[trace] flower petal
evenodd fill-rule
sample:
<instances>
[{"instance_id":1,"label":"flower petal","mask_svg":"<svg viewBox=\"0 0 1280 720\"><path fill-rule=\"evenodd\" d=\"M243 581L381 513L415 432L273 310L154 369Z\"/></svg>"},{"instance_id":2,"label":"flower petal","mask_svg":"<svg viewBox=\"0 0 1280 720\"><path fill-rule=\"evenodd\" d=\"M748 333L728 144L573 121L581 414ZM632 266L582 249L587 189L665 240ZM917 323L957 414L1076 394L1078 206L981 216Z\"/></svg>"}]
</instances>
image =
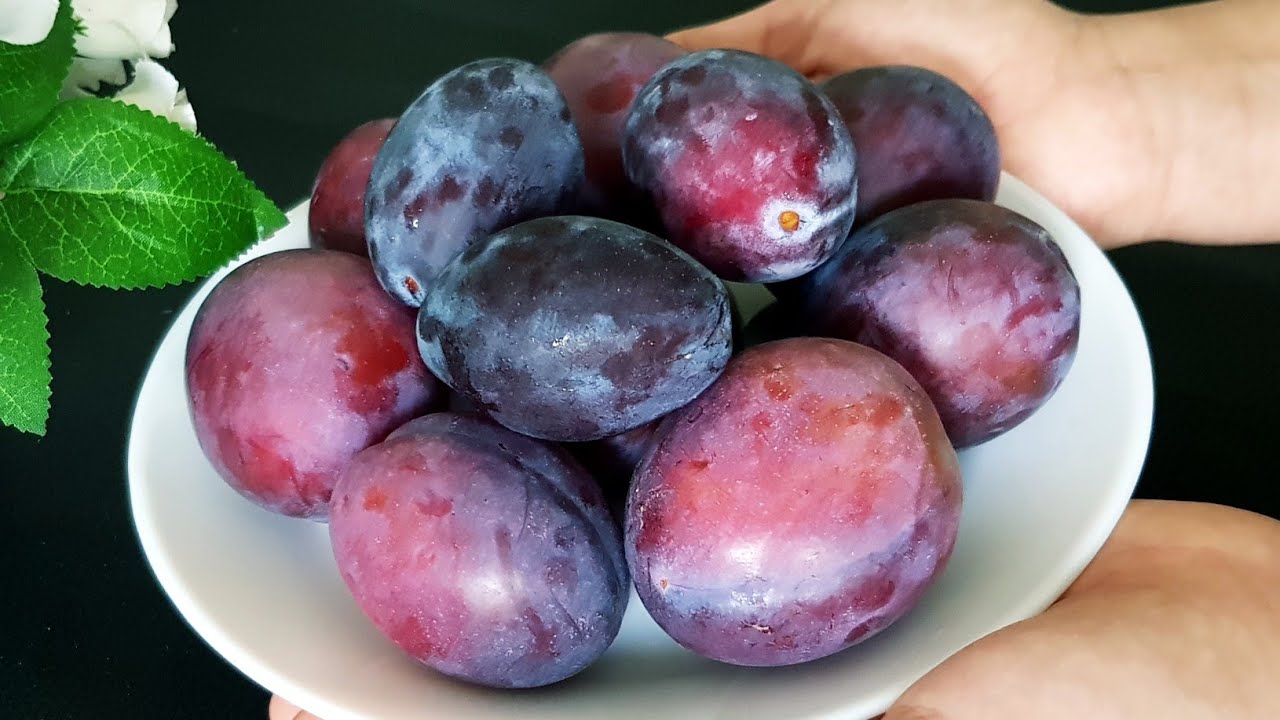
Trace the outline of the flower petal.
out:
<instances>
[{"instance_id":1,"label":"flower petal","mask_svg":"<svg viewBox=\"0 0 1280 720\"><path fill-rule=\"evenodd\" d=\"M191 132L197 131L197 123L193 108L189 101L185 90L180 90L177 95L173 109L168 114L169 119L185 129Z\"/></svg>"},{"instance_id":2,"label":"flower petal","mask_svg":"<svg viewBox=\"0 0 1280 720\"><path fill-rule=\"evenodd\" d=\"M78 57L73 59L71 69L64 83L61 95L62 100L89 95L110 95L114 89L121 88L130 82L130 74L124 60L82 58Z\"/></svg>"},{"instance_id":3,"label":"flower petal","mask_svg":"<svg viewBox=\"0 0 1280 720\"><path fill-rule=\"evenodd\" d=\"M52 27L58 8L58 0L0 0L0 42L16 45L30 45L45 40Z\"/></svg>"},{"instance_id":4,"label":"flower petal","mask_svg":"<svg viewBox=\"0 0 1280 720\"><path fill-rule=\"evenodd\" d=\"M150 60L142 60L135 63L133 82L119 92L113 99L133 105L175 122L189 130L195 130L195 117L185 92L180 90L178 82L170 72L158 63Z\"/></svg>"},{"instance_id":5,"label":"flower petal","mask_svg":"<svg viewBox=\"0 0 1280 720\"><path fill-rule=\"evenodd\" d=\"M94 58L114 59L140 57L167 57L172 50L168 21L177 7L175 0L72 0L73 8L82 20L85 30L84 34L76 38L77 54Z\"/></svg>"},{"instance_id":6,"label":"flower petal","mask_svg":"<svg viewBox=\"0 0 1280 720\"><path fill-rule=\"evenodd\" d=\"M177 9L177 0L166 0L163 22L157 35L152 38L148 48L148 54L154 58L164 58L169 56L174 50L169 24Z\"/></svg>"}]
</instances>

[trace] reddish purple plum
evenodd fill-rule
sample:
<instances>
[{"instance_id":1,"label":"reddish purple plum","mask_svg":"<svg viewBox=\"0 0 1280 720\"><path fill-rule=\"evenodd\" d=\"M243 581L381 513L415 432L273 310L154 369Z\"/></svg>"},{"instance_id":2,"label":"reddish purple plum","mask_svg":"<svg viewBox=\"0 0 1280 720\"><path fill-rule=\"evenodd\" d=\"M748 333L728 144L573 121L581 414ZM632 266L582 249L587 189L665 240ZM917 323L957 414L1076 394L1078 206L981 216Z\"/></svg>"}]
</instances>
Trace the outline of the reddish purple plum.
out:
<instances>
[{"instance_id":1,"label":"reddish purple plum","mask_svg":"<svg viewBox=\"0 0 1280 720\"><path fill-rule=\"evenodd\" d=\"M527 219L564 212L579 196L584 175L583 150L567 104L549 76L539 68L523 60L497 58L474 61L448 72L425 90L401 115L375 160L366 199L365 214L369 252L381 282L391 295L414 307L419 306L440 269L468 245L496 231Z\"/></svg>"},{"instance_id":2,"label":"reddish purple plum","mask_svg":"<svg viewBox=\"0 0 1280 720\"><path fill-rule=\"evenodd\" d=\"M626 513L626 553L638 595L656 622L678 643L700 655L730 664L753 666L793 665L834 654L876 634L911 611L948 563L955 542L963 499L957 456L927 395L901 366L874 350L847 341L821 338L794 338L760 345L740 353L706 393L665 420L658 438L636 471Z\"/></svg>"},{"instance_id":3,"label":"reddish purple plum","mask_svg":"<svg viewBox=\"0 0 1280 720\"><path fill-rule=\"evenodd\" d=\"M315 178L308 213L309 239L313 247L339 250L367 257L368 253L365 231L364 212L365 195L375 158L396 120L388 118L366 122L352 130L332 149L323 162Z\"/></svg>"},{"instance_id":4,"label":"reddish purple plum","mask_svg":"<svg viewBox=\"0 0 1280 720\"><path fill-rule=\"evenodd\" d=\"M731 50L710 50L686 54L663 67L638 94L626 123L623 146L624 165L630 180L648 194L662 219L668 238L725 280L749 282L777 282L802 275L826 260L847 237L854 219L856 196L854 144L831 102L805 78L783 64L755 54Z\"/></svg>"},{"instance_id":5,"label":"reddish purple plum","mask_svg":"<svg viewBox=\"0 0 1280 720\"><path fill-rule=\"evenodd\" d=\"M954 199L925 202L892 211L858 231L831 261L804 280L802 311L812 333L858 341L882 351L906 367L928 392L939 411L956 448L981 444L1019 425L1049 400L1067 375L1077 349L1080 324L1080 288L1065 256L1043 227L1014 211L983 201Z\"/></svg>"},{"instance_id":6,"label":"reddish purple plum","mask_svg":"<svg viewBox=\"0 0 1280 720\"><path fill-rule=\"evenodd\" d=\"M661 418L629 431L597 440L581 443L570 443L565 446L603 486L625 486L629 483L632 473L646 452L661 422Z\"/></svg>"},{"instance_id":7,"label":"reddish purple plum","mask_svg":"<svg viewBox=\"0 0 1280 720\"><path fill-rule=\"evenodd\" d=\"M644 456L655 437L661 422L661 418L621 434L581 443L568 443L562 444L597 481L612 512L620 522L623 517L627 495L635 468Z\"/></svg>"},{"instance_id":8,"label":"reddish purple plum","mask_svg":"<svg viewBox=\"0 0 1280 720\"><path fill-rule=\"evenodd\" d=\"M589 35L564 47L545 62L543 66L562 92L572 112L584 148L586 179L578 212L626 221L636 215L639 202L623 168L621 146L624 121L638 91L661 68L686 52L681 47L663 38L646 33L612 32Z\"/></svg>"},{"instance_id":9,"label":"reddish purple plum","mask_svg":"<svg viewBox=\"0 0 1280 720\"><path fill-rule=\"evenodd\" d=\"M444 398L444 387L429 374L416 353L413 312L384 294L367 259L334 250L302 249L272 253L246 262L221 280L201 305L190 332L186 352L186 382L190 411L202 450L225 481L238 492L263 507L280 514L322 520L327 517L331 492L338 475L355 453L383 439L390 431Z\"/></svg>"},{"instance_id":10,"label":"reddish purple plum","mask_svg":"<svg viewBox=\"0 0 1280 720\"><path fill-rule=\"evenodd\" d=\"M609 220L577 216L539 218L513 226L467 248L438 275L421 307L418 320L419 351L429 369L455 391L469 399L493 419L519 433L560 442L588 441L629 431L654 420L691 401L715 379L731 355L732 329L728 293L724 283L673 245L639 229Z\"/></svg>"},{"instance_id":11,"label":"reddish purple plum","mask_svg":"<svg viewBox=\"0 0 1280 720\"><path fill-rule=\"evenodd\" d=\"M478 418L440 412L412 421L354 458L336 487L329 535L338 567L355 600L379 631L415 660L447 676L486 686L516 688L543 686L568 678L592 664L614 642L627 604L630 586L618 527L614 524L591 477L563 451Z\"/></svg>"},{"instance_id":12,"label":"reddish purple plum","mask_svg":"<svg viewBox=\"0 0 1280 720\"><path fill-rule=\"evenodd\" d=\"M859 69L829 78L821 87L839 112L851 136L858 155L857 179L859 192L856 225L860 226L894 209L926 200L954 198L993 200L1001 173L1000 151L994 126L979 102L947 76L916 66L880 66Z\"/></svg>"}]
</instances>

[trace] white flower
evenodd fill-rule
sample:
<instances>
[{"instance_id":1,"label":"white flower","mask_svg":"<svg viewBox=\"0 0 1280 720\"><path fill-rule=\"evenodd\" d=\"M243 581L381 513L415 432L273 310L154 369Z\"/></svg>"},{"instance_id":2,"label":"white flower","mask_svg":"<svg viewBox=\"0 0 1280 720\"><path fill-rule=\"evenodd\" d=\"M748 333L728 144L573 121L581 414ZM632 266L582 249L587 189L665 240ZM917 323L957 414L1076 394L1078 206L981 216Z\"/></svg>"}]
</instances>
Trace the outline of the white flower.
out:
<instances>
[{"instance_id":1,"label":"white flower","mask_svg":"<svg viewBox=\"0 0 1280 720\"><path fill-rule=\"evenodd\" d=\"M196 131L196 118L185 92L170 72L151 58L167 56L172 50L168 25L177 7L176 0L72 0L73 8L85 26L85 34L77 38L77 53L61 93L63 100L91 95L110 98L133 105L170 120L190 131Z\"/></svg>"},{"instance_id":2,"label":"white flower","mask_svg":"<svg viewBox=\"0 0 1280 720\"><path fill-rule=\"evenodd\" d=\"M143 60L135 64L133 81L116 95L114 99L143 109L170 120L190 131L196 130L195 115L184 90L179 89L178 81L160 64L151 60Z\"/></svg>"},{"instance_id":3,"label":"white flower","mask_svg":"<svg viewBox=\"0 0 1280 720\"><path fill-rule=\"evenodd\" d=\"M18 45L30 45L42 41L51 30L58 8L58 0L0 0L0 42Z\"/></svg>"},{"instance_id":4,"label":"white flower","mask_svg":"<svg viewBox=\"0 0 1280 720\"><path fill-rule=\"evenodd\" d=\"M78 58L73 64L70 76L62 91L62 99L95 95L106 96L118 101L130 104L172 121L187 130L195 132L197 126L193 109L175 77L156 61L144 59L133 62L83 59Z\"/></svg>"},{"instance_id":5,"label":"white flower","mask_svg":"<svg viewBox=\"0 0 1280 720\"><path fill-rule=\"evenodd\" d=\"M97 59L77 57L73 59L72 64L62 90L61 99L68 99L90 95L108 96L116 89L121 88L130 82L129 70L124 60L114 59Z\"/></svg>"},{"instance_id":6,"label":"white flower","mask_svg":"<svg viewBox=\"0 0 1280 720\"><path fill-rule=\"evenodd\" d=\"M85 33L76 39L78 56L74 59L61 93L62 100L91 95L107 97L136 106L172 121L190 131L196 131L196 118L185 92L171 73L151 58L168 56L173 50L168 24L177 9L177 0L72 0L73 11L82 21ZM0 0L0 41L12 44L32 44L43 40L49 33L58 10L58 0Z\"/></svg>"},{"instance_id":7,"label":"white flower","mask_svg":"<svg viewBox=\"0 0 1280 720\"><path fill-rule=\"evenodd\" d=\"M177 8L177 0L72 0L73 9L83 22L85 33L76 39L77 52L81 56L104 59L167 57L173 51L169 23ZM27 2L31 0L0 0L0 2Z\"/></svg>"}]
</instances>

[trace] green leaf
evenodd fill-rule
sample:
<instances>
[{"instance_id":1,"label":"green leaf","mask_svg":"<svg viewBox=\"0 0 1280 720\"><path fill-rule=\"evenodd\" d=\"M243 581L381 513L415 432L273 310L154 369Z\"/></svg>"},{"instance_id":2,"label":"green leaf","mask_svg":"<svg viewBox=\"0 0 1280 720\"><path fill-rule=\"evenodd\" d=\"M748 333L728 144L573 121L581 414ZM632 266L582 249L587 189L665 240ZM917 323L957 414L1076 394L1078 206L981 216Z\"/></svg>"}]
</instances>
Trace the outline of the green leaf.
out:
<instances>
[{"instance_id":1,"label":"green leaf","mask_svg":"<svg viewBox=\"0 0 1280 720\"><path fill-rule=\"evenodd\" d=\"M0 232L0 422L26 432L43 435L50 406L51 383L47 323L39 280L35 269L23 255L14 240Z\"/></svg>"},{"instance_id":2,"label":"green leaf","mask_svg":"<svg viewBox=\"0 0 1280 720\"><path fill-rule=\"evenodd\" d=\"M282 228L288 223L288 218L275 203L268 198L257 186L250 183L248 194L252 204L257 231L257 239L266 238Z\"/></svg>"},{"instance_id":3,"label":"green leaf","mask_svg":"<svg viewBox=\"0 0 1280 720\"><path fill-rule=\"evenodd\" d=\"M19 238L37 269L60 279L97 286L121 288L152 287L195 279L213 272L286 223L285 215L210 143L172 123L133 106L98 98L83 98L60 104L38 130L0 156L0 232Z\"/></svg>"},{"instance_id":4,"label":"green leaf","mask_svg":"<svg viewBox=\"0 0 1280 720\"><path fill-rule=\"evenodd\" d=\"M69 71L74 54L74 37L77 25L72 13L70 0L60 0L58 11L49 34L42 42L31 45L16 45L0 42L0 145L7 144L32 130L55 106L63 83Z\"/></svg>"}]
</instances>

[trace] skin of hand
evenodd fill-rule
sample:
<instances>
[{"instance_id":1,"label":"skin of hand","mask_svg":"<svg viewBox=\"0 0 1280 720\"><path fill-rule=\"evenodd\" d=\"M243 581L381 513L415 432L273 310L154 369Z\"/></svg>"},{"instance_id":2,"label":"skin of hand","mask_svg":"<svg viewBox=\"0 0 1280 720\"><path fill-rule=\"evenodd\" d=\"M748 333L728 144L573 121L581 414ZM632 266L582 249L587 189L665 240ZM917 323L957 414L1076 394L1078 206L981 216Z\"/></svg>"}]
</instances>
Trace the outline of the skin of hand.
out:
<instances>
[{"instance_id":1,"label":"skin of hand","mask_svg":"<svg viewBox=\"0 0 1280 720\"><path fill-rule=\"evenodd\" d=\"M670 38L688 49L736 48L774 57L816 80L860 67L891 64L919 65L948 76L970 92L987 111L997 129L1005 168L1039 190L1076 220L1106 248L1154 238L1224 244L1280 240L1280 203L1274 203L1274 161L1280 150L1280 116L1280 44L1263 38L1280 37L1280 6L1268 0L1226 0L1170 10L1115 16L1084 16L1041 0L777 0L754 10L714 24L674 33Z\"/></svg>"},{"instance_id":2,"label":"skin of hand","mask_svg":"<svg viewBox=\"0 0 1280 720\"><path fill-rule=\"evenodd\" d=\"M315 716L305 712L296 706L279 696L273 696L270 702L268 712L269 720L318 720Z\"/></svg>"},{"instance_id":3,"label":"skin of hand","mask_svg":"<svg viewBox=\"0 0 1280 720\"><path fill-rule=\"evenodd\" d=\"M1280 661L1280 522L1240 510L1205 504L1134 500L1102 551L1062 598L1042 614L987 636L948 659L908 690L882 720L1132 720L1157 717L1163 720L1274 719L1280 700L1274 669Z\"/></svg>"},{"instance_id":4,"label":"skin of hand","mask_svg":"<svg viewBox=\"0 0 1280 720\"><path fill-rule=\"evenodd\" d=\"M1273 720L1280 705L1280 685L1275 684L1275 669L1280 663L1280 522L1242 510L1197 503L1134 500L1104 547L1067 592L1044 613L995 632L954 655L913 685L881 720L1135 720L1146 717L1167 720ZM320 720L276 696L270 704L269 720Z\"/></svg>"}]
</instances>

